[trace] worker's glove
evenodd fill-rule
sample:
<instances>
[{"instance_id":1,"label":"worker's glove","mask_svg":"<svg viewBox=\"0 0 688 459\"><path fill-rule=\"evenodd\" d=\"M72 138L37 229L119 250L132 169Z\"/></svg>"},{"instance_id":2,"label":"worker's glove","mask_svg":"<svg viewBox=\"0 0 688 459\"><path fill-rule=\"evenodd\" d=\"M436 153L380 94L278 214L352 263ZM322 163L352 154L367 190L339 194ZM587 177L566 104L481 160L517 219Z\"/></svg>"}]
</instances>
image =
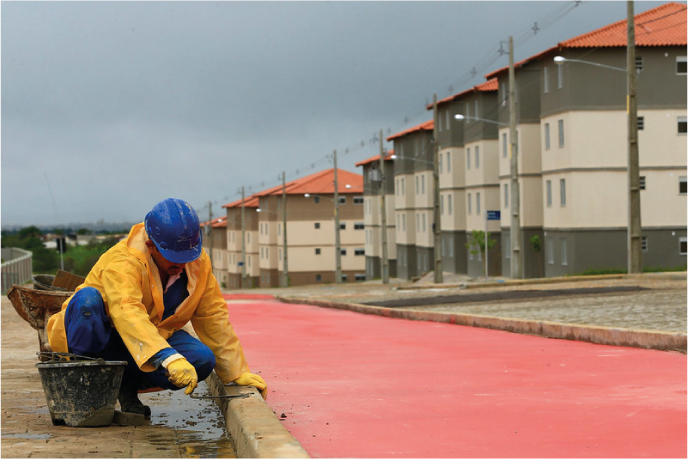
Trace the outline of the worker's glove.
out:
<instances>
[{"instance_id":1,"label":"worker's glove","mask_svg":"<svg viewBox=\"0 0 688 459\"><path fill-rule=\"evenodd\" d=\"M178 387L186 387L185 394L190 395L198 385L198 377L195 369L186 359L182 358L173 361L168 364L166 368L168 373L168 377L169 381Z\"/></svg>"},{"instance_id":2,"label":"worker's glove","mask_svg":"<svg viewBox=\"0 0 688 459\"><path fill-rule=\"evenodd\" d=\"M267 397L267 385L261 376L247 372L232 381L236 384L243 386L253 386L259 389L263 398L266 399Z\"/></svg>"}]
</instances>

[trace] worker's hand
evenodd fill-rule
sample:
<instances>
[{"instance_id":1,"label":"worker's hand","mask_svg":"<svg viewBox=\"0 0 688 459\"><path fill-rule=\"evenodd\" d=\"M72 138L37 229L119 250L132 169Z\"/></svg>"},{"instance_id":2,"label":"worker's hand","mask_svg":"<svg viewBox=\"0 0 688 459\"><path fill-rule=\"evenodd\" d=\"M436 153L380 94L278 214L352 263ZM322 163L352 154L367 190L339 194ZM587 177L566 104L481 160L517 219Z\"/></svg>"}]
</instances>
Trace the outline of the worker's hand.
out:
<instances>
[{"instance_id":1,"label":"worker's hand","mask_svg":"<svg viewBox=\"0 0 688 459\"><path fill-rule=\"evenodd\" d=\"M244 373L233 381L235 384L245 386L253 386L259 389L263 398L266 399L267 397L267 385L261 376L247 372Z\"/></svg>"},{"instance_id":2,"label":"worker's hand","mask_svg":"<svg viewBox=\"0 0 688 459\"><path fill-rule=\"evenodd\" d=\"M178 387L186 387L185 394L187 395L191 394L198 384L198 377L195 369L187 360L182 358L171 362L167 365L168 380Z\"/></svg>"}]
</instances>

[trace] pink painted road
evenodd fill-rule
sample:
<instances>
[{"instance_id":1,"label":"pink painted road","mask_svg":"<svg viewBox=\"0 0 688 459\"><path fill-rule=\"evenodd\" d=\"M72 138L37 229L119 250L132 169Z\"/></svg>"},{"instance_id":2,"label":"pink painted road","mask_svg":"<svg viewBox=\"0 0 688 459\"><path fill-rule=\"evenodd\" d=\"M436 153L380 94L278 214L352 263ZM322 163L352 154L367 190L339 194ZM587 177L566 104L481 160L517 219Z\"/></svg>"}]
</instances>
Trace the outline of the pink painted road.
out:
<instances>
[{"instance_id":1,"label":"pink painted road","mask_svg":"<svg viewBox=\"0 0 688 459\"><path fill-rule=\"evenodd\" d=\"M268 404L312 457L687 457L686 356L681 354L591 344L447 324L402 320L305 305L283 304L272 299L242 300L245 296L228 296L230 319L241 340L252 371L259 372L269 384Z\"/></svg>"}]
</instances>

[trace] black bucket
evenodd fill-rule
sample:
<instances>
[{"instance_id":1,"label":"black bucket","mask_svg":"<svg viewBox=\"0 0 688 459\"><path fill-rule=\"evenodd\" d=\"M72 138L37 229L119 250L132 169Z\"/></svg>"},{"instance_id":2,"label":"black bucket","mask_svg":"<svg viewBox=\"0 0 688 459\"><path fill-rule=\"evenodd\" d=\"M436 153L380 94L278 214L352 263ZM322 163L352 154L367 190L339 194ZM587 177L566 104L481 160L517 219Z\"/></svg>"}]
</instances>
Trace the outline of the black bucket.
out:
<instances>
[{"instance_id":1,"label":"black bucket","mask_svg":"<svg viewBox=\"0 0 688 459\"><path fill-rule=\"evenodd\" d=\"M123 361L108 361L69 354L55 353L40 353L41 355L48 354L53 360L36 364L40 375L53 425L66 425L72 427L88 427L109 426L112 422L123 373L127 363Z\"/></svg>"}]
</instances>

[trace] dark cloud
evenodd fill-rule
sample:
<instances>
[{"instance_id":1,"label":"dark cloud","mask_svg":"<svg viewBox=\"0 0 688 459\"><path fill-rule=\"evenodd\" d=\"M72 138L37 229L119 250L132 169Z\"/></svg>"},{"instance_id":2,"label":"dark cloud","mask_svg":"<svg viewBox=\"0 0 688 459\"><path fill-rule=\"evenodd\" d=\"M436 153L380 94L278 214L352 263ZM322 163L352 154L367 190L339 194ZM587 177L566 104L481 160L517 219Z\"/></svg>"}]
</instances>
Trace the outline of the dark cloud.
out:
<instances>
[{"instance_id":1,"label":"dark cloud","mask_svg":"<svg viewBox=\"0 0 688 459\"><path fill-rule=\"evenodd\" d=\"M169 196L182 197L201 209L209 200L219 205L237 199L236 191L243 185L255 190L274 185L283 170L292 179L331 166L326 157L337 149L341 167L355 171L354 163L378 153L378 146L368 141L381 129L390 134L431 118L423 106L434 96L443 97L482 82L484 73L506 65L507 59L485 61L509 35L524 37L515 49L518 60L550 47L557 42L625 18L626 2L584 2L574 9L573 2L2 2L2 224L59 224L73 222L139 220L158 201ZM636 2L636 13L657 6L660 2ZM538 34L527 33L541 20ZM484 67L472 78L470 69Z\"/></svg>"}]
</instances>

